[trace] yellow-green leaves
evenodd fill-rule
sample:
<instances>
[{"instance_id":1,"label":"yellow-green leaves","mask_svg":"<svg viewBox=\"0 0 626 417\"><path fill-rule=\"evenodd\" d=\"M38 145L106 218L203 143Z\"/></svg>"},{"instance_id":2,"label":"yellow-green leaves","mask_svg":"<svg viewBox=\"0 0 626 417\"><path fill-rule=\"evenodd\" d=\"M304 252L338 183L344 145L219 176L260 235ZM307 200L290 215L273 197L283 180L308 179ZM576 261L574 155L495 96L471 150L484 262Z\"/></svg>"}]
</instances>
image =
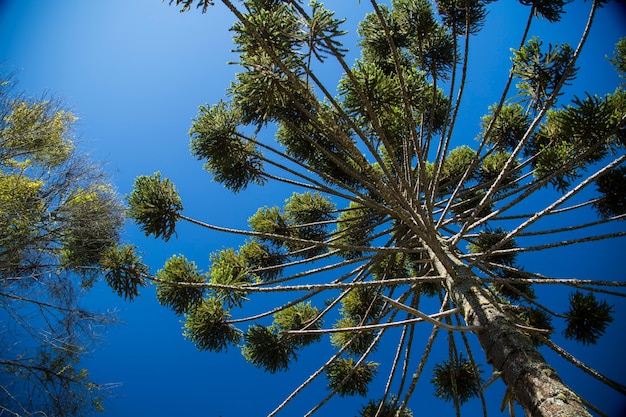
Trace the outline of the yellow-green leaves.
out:
<instances>
[{"instance_id":1,"label":"yellow-green leaves","mask_svg":"<svg viewBox=\"0 0 626 417\"><path fill-rule=\"evenodd\" d=\"M565 192L574 180L580 177L582 172L587 165L598 162L607 156L610 151L616 152L624 148L625 124L623 116L626 111L626 95L623 90L617 89L615 93L602 97L588 95L583 99L576 97L572 100L572 104L562 109L548 112L546 120L532 139L525 150L526 155L536 155L532 162L536 178L546 178L558 191Z\"/></svg>"},{"instance_id":2,"label":"yellow-green leaves","mask_svg":"<svg viewBox=\"0 0 626 417\"><path fill-rule=\"evenodd\" d=\"M38 232L37 228L45 212L45 202L39 193L43 183L39 180L34 180L19 175L5 174L0 173L0 265L0 271L6 271L13 270L21 264L26 255L25 250L35 242Z\"/></svg>"},{"instance_id":3,"label":"yellow-green leaves","mask_svg":"<svg viewBox=\"0 0 626 417\"><path fill-rule=\"evenodd\" d=\"M348 330L332 333L330 337L331 344L335 347L339 349L346 347L346 352L353 355L361 355L369 348L374 339L375 335L374 331L357 330L357 329L361 324L361 320L348 317L343 317L336 322L333 327L336 329L342 329L355 328L352 330Z\"/></svg>"},{"instance_id":4,"label":"yellow-green leaves","mask_svg":"<svg viewBox=\"0 0 626 417\"><path fill-rule=\"evenodd\" d=\"M355 328L367 324L371 324L377 321L383 306L383 299L376 296L380 290L376 287L358 287L351 290L342 298L340 312L342 316L335 324L334 328L338 329ZM370 345L374 338L374 331L367 331L352 330L333 333L331 336L331 343L338 348L342 348L347 345L347 352L351 354L358 355L362 354Z\"/></svg>"},{"instance_id":5,"label":"yellow-green leaves","mask_svg":"<svg viewBox=\"0 0 626 417\"><path fill-rule=\"evenodd\" d=\"M482 161L476 173L477 181L487 190L504 170L506 164L510 158L511 154L507 152L496 151L486 156ZM510 164L506 171L508 174L500 180L500 184L498 188L498 192L501 193L518 186L516 182L520 175L520 171L516 170L519 165L519 161L514 159Z\"/></svg>"},{"instance_id":6,"label":"yellow-green leaves","mask_svg":"<svg viewBox=\"0 0 626 417\"><path fill-rule=\"evenodd\" d=\"M299 39L307 46L309 63L306 65L310 66L310 57L314 56L322 63L326 57L326 54L338 54L342 56L347 50L342 48L339 38L347 33L339 28L345 19L340 20L333 17L335 13L323 7L325 6L316 0L310 1L311 11L310 19L302 19Z\"/></svg>"},{"instance_id":7,"label":"yellow-green leaves","mask_svg":"<svg viewBox=\"0 0 626 417\"><path fill-rule=\"evenodd\" d=\"M94 184L86 189L77 189L72 192L65 205L59 211L59 219L67 223L68 231L63 240L62 254L64 264L71 268L81 267L98 264L101 259L103 252L115 245L119 239L119 231L122 226L122 218L123 208L110 187L102 184Z\"/></svg>"},{"instance_id":8,"label":"yellow-green leaves","mask_svg":"<svg viewBox=\"0 0 626 417\"><path fill-rule=\"evenodd\" d=\"M342 304L341 311L343 315L359 322L368 323L375 319L381 311L383 304L383 300L377 296L379 291L377 287L358 287L351 290L348 293L342 300Z\"/></svg>"},{"instance_id":9,"label":"yellow-green leaves","mask_svg":"<svg viewBox=\"0 0 626 417\"><path fill-rule=\"evenodd\" d=\"M368 14L359 26L358 33L362 37L360 44L364 61L373 63L389 73L395 72L394 51L397 55L401 65L411 68L417 68L434 78L448 78L453 65L455 54L453 38L444 25L440 23L434 14L431 2L420 0L393 0L391 10L385 5L379 5L380 16L375 13ZM385 28L381 21L381 16L397 51L392 50Z\"/></svg>"},{"instance_id":10,"label":"yellow-green leaves","mask_svg":"<svg viewBox=\"0 0 626 417\"><path fill-rule=\"evenodd\" d=\"M437 5L438 11L445 25L456 35L477 34L484 24L487 13L485 2L477 0L438 0Z\"/></svg>"},{"instance_id":11,"label":"yellow-green leaves","mask_svg":"<svg viewBox=\"0 0 626 417\"><path fill-rule=\"evenodd\" d=\"M281 273L282 269L280 266L287 257L268 245L260 243L256 240L249 240L239 248L238 253L241 257L245 265L250 269L253 274L263 281L270 281L276 279Z\"/></svg>"},{"instance_id":12,"label":"yellow-green leaves","mask_svg":"<svg viewBox=\"0 0 626 417\"><path fill-rule=\"evenodd\" d=\"M3 120L4 127L1 137L3 151L2 160L8 157L22 160L27 156L42 164L50 166L56 166L62 163L67 159L74 147L68 135L69 130L77 118L70 113L56 108L48 101L35 102L15 101L11 105L11 111Z\"/></svg>"},{"instance_id":13,"label":"yellow-green leaves","mask_svg":"<svg viewBox=\"0 0 626 417\"><path fill-rule=\"evenodd\" d=\"M335 208L334 204L325 196L319 193L314 193L306 192L304 193L294 193L286 202L284 209L284 213L285 219L291 230L291 236L302 240L318 242L322 242L326 239L327 235L328 222L333 218L332 214ZM305 250L304 256L311 257L325 252L326 248L323 246L312 247L311 243L305 242L288 241L284 242L290 251L298 251Z\"/></svg>"},{"instance_id":14,"label":"yellow-green leaves","mask_svg":"<svg viewBox=\"0 0 626 417\"><path fill-rule=\"evenodd\" d=\"M47 100L13 99L4 90L0 90L2 122L0 126L0 233L2 269L13 268L13 273L17 273L15 268L33 268L42 263L57 265L61 269L95 277L103 253L117 243L123 220L123 210L116 194L105 181L99 167L80 155L72 142L71 128L77 119L70 113L60 108L56 102ZM82 284L90 284L88 279Z\"/></svg>"},{"instance_id":15,"label":"yellow-green leaves","mask_svg":"<svg viewBox=\"0 0 626 417\"><path fill-rule=\"evenodd\" d=\"M476 156L476 151L465 145L452 149L444 160L438 180L438 183L442 190L446 190L448 192L452 191L462 179L465 173L472 165ZM465 181L469 181L475 177L474 172L471 172L465 177Z\"/></svg>"},{"instance_id":16,"label":"yellow-green leaves","mask_svg":"<svg viewBox=\"0 0 626 417\"><path fill-rule=\"evenodd\" d=\"M3 209L0 213L0 229L8 233L9 228L15 231L32 226L37 222L37 217L41 215L44 209L44 202L39 194L41 187L45 184L40 180L34 180L24 176L0 173L0 205Z\"/></svg>"},{"instance_id":17,"label":"yellow-green leaves","mask_svg":"<svg viewBox=\"0 0 626 417\"><path fill-rule=\"evenodd\" d=\"M286 235L288 234L286 221L280 211L279 207L264 207L258 209L254 215L247 220L252 230L263 234L274 235ZM262 236L260 239L271 243L279 247L282 245L282 241L278 237Z\"/></svg>"}]
</instances>

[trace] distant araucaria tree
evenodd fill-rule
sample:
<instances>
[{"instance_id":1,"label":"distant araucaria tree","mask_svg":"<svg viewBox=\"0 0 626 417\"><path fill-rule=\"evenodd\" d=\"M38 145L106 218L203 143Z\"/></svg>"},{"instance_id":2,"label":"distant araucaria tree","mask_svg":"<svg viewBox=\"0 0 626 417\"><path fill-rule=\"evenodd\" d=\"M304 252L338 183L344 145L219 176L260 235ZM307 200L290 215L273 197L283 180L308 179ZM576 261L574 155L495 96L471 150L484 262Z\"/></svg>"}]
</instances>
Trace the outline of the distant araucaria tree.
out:
<instances>
[{"instance_id":1,"label":"distant araucaria tree","mask_svg":"<svg viewBox=\"0 0 626 417\"><path fill-rule=\"evenodd\" d=\"M262 207L248 219L249 230L230 229L188 218L173 183L157 174L139 177L128 199L128 212L147 235L169 239L181 219L211 230L242 235L242 246L213 253L207 273L181 255L173 257L150 279L157 284L157 300L185 318L184 335L202 350L221 351L238 344L248 362L271 373L287 370L307 345L329 341L337 350L270 415L276 414L315 378L328 379L329 398L319 400L310 412L315 412L333 395L373 395L361 411L362 416L412 415L407 405L420 379L431 379L436 396L453 404L459 415L462 404L477 396L485 407L489 384L500 377L507 389L505 404L517 403L531 416L583 416L599 409L566 386L539 351L551 350L624 395L625 387L583 364L550 338L557 331L573 342L593 345L606 331L616 307L604 298L620 299L623 282L558 278L524 268L517 255L623 236L626 212L625 91L620 87L604 97L588 94L562 106L556 100L577 77L577 61L596 15L607 1L591 1L578 45L550 44L527 34L535 17L558 22L566 1L519 1L528 7L528 20L518 48L512 52L510 76L502 92L485 111L478 140L455 148L465 88L470 44L485 22L488 1L465 0L369 2L369 12L358 28L360 57L353 66L345 61L342 22L316 0L307 5L295 0L221 1L238 19L232 28L240 69L223 102L202 106L190 129L192 153L218 182L234 192L275 182L288 184L296 190L282 207ZM436 364L430 376L422 375L435 342L443 334L449 344L447 358ZM335 90L323 83L319 62L334 61L344 71ZM262 313L252 307L268 293L283 293L277 304ZM196 5L206 11L212 1L171 0L185 11ZM620 41L612 60L620 72L624 70L625 41ZM553 297L569 299L570 309L558 313L552 306ZM368 393L368 384L376 378L387 378L382 392ZM545 300L534 289L549 284L556 288ZM553 226L564 215L579 221L568 226ZM422 326L430 326L430 336L422 340L416 336ZM490 364L490 377L480 376ZM375 351L385 342L386 352Z\"/></svg>"}]
</instances>

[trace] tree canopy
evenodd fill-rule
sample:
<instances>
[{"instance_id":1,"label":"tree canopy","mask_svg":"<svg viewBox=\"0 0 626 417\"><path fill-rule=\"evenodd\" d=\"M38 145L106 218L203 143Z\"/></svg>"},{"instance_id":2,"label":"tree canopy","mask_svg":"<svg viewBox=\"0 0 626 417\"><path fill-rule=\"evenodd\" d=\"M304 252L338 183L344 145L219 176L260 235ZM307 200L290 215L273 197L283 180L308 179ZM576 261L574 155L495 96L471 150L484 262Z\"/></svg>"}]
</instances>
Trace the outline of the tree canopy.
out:
<instances>
[{"instance_id":1,"label":"tree canopy","mask_svg":"<svg viewBox=\"0 0 626 417\"><path fill-rule=\"evenodd\" d=\"M412 415L409 401L424 379L433 384L435 396L452 404L458 415L466 401L481 401L486 416L491 384L499 378L507 388L502 407L516 403L530 415L589 415L589 410L601 413L601 405L569 389L541 353L551 350L621 394L626 394L624 385L587 366L553 340L558 331L568 342L595 345L610 327L624 284L609 276L591 280L552 276L524 267L522 254L610 239L623 240L626 199L625 140L626 96L622 85L603 97L590 92L561 104L562 94L577 80L577 62L595 18L607 1L592 1L577 45L559 44L528 35L535 19L557 22L565 11L566 1L520 1L529 11L519 47L511 51L511 70L501 95L484 111L477 140L468 141L459 129L473 40L488 20L489 0L415 0L369 1L368 13L358 28L360 56L352 66L347 63L342 20L318 1L245 0L239 3L221 0L236 18L232 31L240 69L222 101L201 106L189 132L191 152L215 181L237 194L251 187L283 183L295 188L283 205L252 209L247 229L233 229L188 217L174 184L159 174L139 176L128 198L128 213L146 234L169 239L181 220L212 230L241 236L241 246L212 253L206 273L182 255L173 255L155 275L141 273L157 285L157 300L184 320L184 335L200 349L221 352L236 346L251 364L270 373L287 371L300 355L315 354L313 344L330 342L336 352L269 414L276 415L314 380L326 378L329 396L318 399L306 415L315 413L334 396L368 396L359 415ZM447 338L447 358L434 365L431 378L424 374L436 339ZM328 85L321 69L331 61L343 70L336 87ZM195 5L210 14L211 1L170 0L185 12ZM623 75L624 41L616 40L615 54L609 58ZM555 296L569 300L569 310L556 311L553 306ZM367 388L376 377L386 381L380 393ZM555 286L550 296L541 298L537 286ZM563 217L577 219L575 224L557 226Z\"/></svg>"},{"instance_id":2,"label":"tree canopy","mask_svg":"<svg viewBox=\"0 0 626 417\"><path fill-rule=\"evenodd\" d=\"M124 247L118 248L124 217L123 203L109 182L101 167L79 151L73 136L73 126L77 118L53 98L34 99L15 92L15 83L11 75L0 78L0 314L2 325L0 331L0 414L23 416L37 415L80 416L102 410L102 397L108 386L94 383L81 365L81 358L92 349L100 328L115 319L111 314L91 311L81 304L81 298L106 269L111 277L124 265L129 265L128 259L114 259L123 255ZM123 280L125 287L133 284L129 275Z\"/></svg>"}]
</instances>

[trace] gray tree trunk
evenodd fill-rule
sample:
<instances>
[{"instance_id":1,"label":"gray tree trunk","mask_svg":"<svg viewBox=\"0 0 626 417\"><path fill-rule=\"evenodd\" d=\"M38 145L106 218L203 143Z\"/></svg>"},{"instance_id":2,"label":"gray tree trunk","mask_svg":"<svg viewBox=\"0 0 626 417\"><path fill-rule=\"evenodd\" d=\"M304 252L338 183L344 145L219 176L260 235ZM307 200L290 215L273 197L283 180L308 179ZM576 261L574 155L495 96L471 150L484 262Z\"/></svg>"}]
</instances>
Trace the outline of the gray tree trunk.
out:
<instances>
[{"instance_id":1,"label":"gray tree trunk","mask_svg":"<svg viewBox=\"0 0 626 417\"><path fill-rule=\"evenodd\" d=\"M476 333L488 361L500 375L528 416L557 417L566 417L591 416L578 395L562 382L554 369L547 364L543 356L533 345L529 337L515 324L511 315L504 311L497 299L488 291L484 289L479 281L463 263L440 240L441 247L433 249L434 266L440 274L448 276L446 284L457 305L462 309L467 325L480 326L484 328Z\"/></svg>"}]
</instances>

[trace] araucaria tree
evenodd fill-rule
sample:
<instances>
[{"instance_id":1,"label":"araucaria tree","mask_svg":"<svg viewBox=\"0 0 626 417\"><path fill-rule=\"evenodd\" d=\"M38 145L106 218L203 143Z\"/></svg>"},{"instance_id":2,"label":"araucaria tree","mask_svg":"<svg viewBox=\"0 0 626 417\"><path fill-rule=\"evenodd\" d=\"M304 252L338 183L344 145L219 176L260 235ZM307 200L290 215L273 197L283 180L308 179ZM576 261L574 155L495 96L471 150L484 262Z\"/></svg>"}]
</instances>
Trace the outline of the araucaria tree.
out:
<instances>
[{"instance_id":1,"label":"araucaria tree","mask_svg":"<svg viewBox=\"0 0 626 417\"><path fill-rule=\"evenodd\" d=\"M34 99L15 93L12 77L2 77L0 83L0 415L17 416L45 415L52 416L84 416L102 410L101 399L105 387L91 381L87 370L82 368L80 360L91 348L100 328L113 319L109 314L95 313L84 308L80 302L82 296L107 267L114 267L117 274L125 263L112 258L113 254L123 250L116 247L124 218L123 203L107 181L100 167L77 150L72 134L75 116L63 108L58 101L49 99Z\"/></svg>"},{"instance_id":2,"label":"araucaria tree","mask_svg":"<svg viewBox=\"0 0 626 417\"><path fill-rule=\"evenodd\" d=\"M308 416L322 407L331 396L367 395L372 398L360 411L362 416L410 416L409 400L422 380L433 383L436 397L451 402L459 415L463 404L476 396L485 405L491 383L499 378L506 385L505 405L519 404L529 416L585 416L601 407L569 389L539 351L551 350L620 393L626 393L624 386L581 362L552 340L557 332L568 342L592 345L606 332L625 284L603 276L594 281L552 276L523 266L533 253L559 247L574 249L594 241L623 238L626 209L625 127L626 96L622 86L604 97L588 93L561 104L556 101L577 79L577 62L595 18L607 1L590 1L588 19L580 22L578 44L555 44L529 35L534 20L559 21L567 1L523 1L528 14L518 48L512 51L509 80L481 118L478 138L464 142L467 133L459 130L472 41L488 19L488 0L402 0L357 2L369 11L358 27L360 55L354 64L347 63L343 21L315 0L308 5L296 0L221 0L237 19L232 28L240 68L223 101L201 107L190 129L192 155L203 161L212 178L234 192L280 182L295 189L282 205L253 209L246 230L236 230L187 217L174 184L157 174L139 177L128 199L128 212L147 235L170 239L178 221L188 221L210 230L241 235L241 246L212 253L206 273L182 255L172 257L153 277L159 301L184 318L184 335L201 349L220 352L237 345L250 363L271 373L287 371L299 355L315 354L311 344L330 343L337 349L270 414L275 415L317 378L326 379L330 396L316 401ZM337 88L328 85L325 64L342 69ZM171 0L185 11L196 5L207 11L212 1ZM610 59L623 72L625 41L621 41ZM431 347L441 337L449 344L443 359ZM569 299L570 307L564 311L554 309L554 299ZM368 392L370 381L383 378L382 391ZM563 216L578 223L560 226Z\"/></svg>"}]
</instances>

